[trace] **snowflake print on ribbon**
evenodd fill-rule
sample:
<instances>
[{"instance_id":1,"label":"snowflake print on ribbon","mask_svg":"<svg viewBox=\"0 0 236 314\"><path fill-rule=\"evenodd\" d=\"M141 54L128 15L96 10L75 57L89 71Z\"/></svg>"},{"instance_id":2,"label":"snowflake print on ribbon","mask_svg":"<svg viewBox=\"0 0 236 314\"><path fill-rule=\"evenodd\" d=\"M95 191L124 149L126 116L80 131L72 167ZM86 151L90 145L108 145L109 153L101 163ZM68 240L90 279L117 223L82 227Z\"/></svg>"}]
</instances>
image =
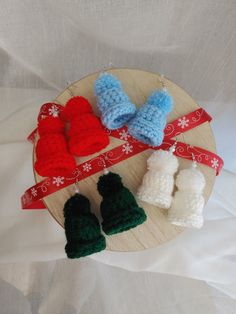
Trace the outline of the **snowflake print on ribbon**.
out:
<instances>
[{"instance_id":1,"label":"snowflake print on ribbon","mask_svg":"<svg viewBox=\"0 0 236 314\"><path fill-rule=\"evenodd\" d=\"M57 177L53 177L53 179L52 184L56 185L58 188L59 186L64 184L64 179L66 178L59 176Z\"/></svg>"},{"instance_id":2,"label":"snowflake print on ribbon","mask_svg":"<svg viewBox=\"0 0 236 314\"><path fill-rule=\"evenodd\" d=\"M56 105L52 105L48 110L49 114L50 115L54 117L58 117L59 115L59 110L57 106Z\"/></svg>"},{"instance_id":3,"label":"snowflake print on ribbon","mask_svg":"<svg viewBox=\"0 0 236 314\"><path fill-rule=\"evenodd\" d=\"M31 188L31 193L34 197L37 196L37 190L35 188Z\"/></svg>"},{"instance_id":4,"label":"snowflake print on ribbon","mask_svg":"<svg viewBox=\"0 0 236 314\"><path fill-rule=\"evenodd\" d=\"M123 140L127 141L130 136L128 132L127 131L123 129L123 131L122 129L120 133L119 131L120 139Z\"/></svg>"},{"instance_id":5,"label":"snowflake print on ribbon","mask_svg":"<svg viewBox=\"0 0 236 314\"><path fill-rule=\"evenodd\" d=\"M211 161L211 167L215 169L217 169L219 165L219 163L217 159L215 158L214 157Z\"/></svg>"},{"instance_id":6,"label":"snowflake print on ribbon","mask_svg":"<svg viewBox=\"0 0 236 314\"><path fill-rule=\"evenodd\" d=\"M178 121L178 126L180 126L183 130L184 128L189 126L189 119L186 119L186 117L184 115L183 118L178 119L179 123Z\"/></svg>"},{"instance_id":7,"label":"snowflake print on ribbon","mask_svg":"<svg viewBox=\"0 0 236 314\"><path fill-rule=\"evenodd\" d=\"M133 150L133 146L128 143L127 143L122 146L123 148L122 147L122 152L125 152L123 153L128 154L132 152Z\"/></svg>"},{"instance_id":8,"label":"snowflake print on ribbon","mask_svg":"<svg viewBox=\"0 0 236 314\"><path fill-rule=\"evenodd\" d=\"M92 170L91 164L89 163L85 163L83 166L83 171L88 172L91 170Z\"/></svg>"}]
</instances>

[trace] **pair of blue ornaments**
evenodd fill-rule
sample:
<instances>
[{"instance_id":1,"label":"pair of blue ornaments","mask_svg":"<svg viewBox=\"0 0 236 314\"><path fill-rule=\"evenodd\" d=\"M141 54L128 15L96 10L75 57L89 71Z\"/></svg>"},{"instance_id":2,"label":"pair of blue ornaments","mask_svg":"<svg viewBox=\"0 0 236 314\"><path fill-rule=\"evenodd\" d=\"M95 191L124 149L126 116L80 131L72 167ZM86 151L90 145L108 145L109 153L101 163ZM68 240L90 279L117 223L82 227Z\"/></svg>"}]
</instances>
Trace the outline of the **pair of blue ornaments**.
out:
<instances>
[{"instance_id":1,"label":"pair of blue ornaments","mask_svg":"<svg viewBox=\"0 0 236 314\"><path fill-rule=\"evenodd\" d=\"M121 82L112 74L105 72L103 72L95 82L94 88L98 106L101 112L101 118L102 122L108 129L113 130L120 128L127 124L128 128L128 131L133 137L142 142L151 146L158 146L162 143L164 135L164 130L166 123L166 118L173 108L173 100L170 94L164 89L157 90L152 93L138 111L136 107L124 91Z\"/></svg>"}]
</instances>

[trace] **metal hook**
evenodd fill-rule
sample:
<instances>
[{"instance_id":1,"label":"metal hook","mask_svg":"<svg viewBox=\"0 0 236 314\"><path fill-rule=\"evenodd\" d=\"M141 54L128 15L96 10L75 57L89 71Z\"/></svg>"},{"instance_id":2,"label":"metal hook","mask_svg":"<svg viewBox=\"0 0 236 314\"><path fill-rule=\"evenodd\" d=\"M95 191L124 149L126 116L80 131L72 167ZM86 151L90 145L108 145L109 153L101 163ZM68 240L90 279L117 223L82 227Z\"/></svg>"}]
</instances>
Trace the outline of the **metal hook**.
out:
<instances>
[{"instance_id":1,"label":"metal hook","mask_svg":"<svg viewBox=\"0 0 236 314\"><path fill-rule=\"evenodd\" d=\"M195 168L197 167L197 162L193 152L191 150L192 162L192 167ZM189 147L192 148L191 144Z\"/></svg>"},{"instance_id":2,"label":"metal hook","mask_svg":"<svg viewBox=\"0 0 236 314\"><path fill-rule=\"evenodd\" d=\"M107 69L112 68L114 67L113 63L110 61L108 64L108 65L102 67L101 73L107 72L106 71Z\"/></svg>"},{"instance_id":3,"label":"metal hook","mask_svg":"<svg viewBox=\"0 0 236 314\"><path fill-rule=\"evenodd\" d=\"M166 91L167 91L167 90L164 80L164 76L162 73L159 78L158 76L158 79L161 85L163 90Z\"/></svg>"},{"instance_id":4,"label":"metal hook","mask_svg":"<svg viewBox=\"0 0 236 314\"><path fill-rule=\"evenodd\" d=\"M102 158L103 166L103 172L104 174L108 174L109 173L109 169L108 171L105 160L105 156L103 154Z\"/></svg>"},{"instance_id":5,"label":"metal hook","mask_svg":"<svg viewBox=\"0 0 236 314\"><path fill-rule=\"evenodd\" d=\"M177 142L176 140L172 146L170 146L169 151L172 155L174 152L175 152L177 144Z\"/></svg>"},{"instance_id":6,"label":"metal hook","mask_svg":"<svg viewBox=\"0 0 236 314\"><path fill-rule=\"evenodd\" d=\"M80 192L79 189L78 184L78 180L77 178L74 184L75 189L75 193L79 193Z\"/></svg>"},{"instance_id":7,"label":"metal hook","mask_svg":"<svg viewBox=\"0 0 236 314\"><path fill-rule=\"evenodd\" d=\"M194 160L195 162L195 157L192 151L191 153L193 162Z\"/></svg>"},{"instance_id":8,"label":"metal hook","mask_svg":"<svg viewBox=\"0 0 236 314\"><path fill-rule=\"evenodd\" d=\"M178 133L175 137L175 141L173 145L169 148L169 152L171 152L173 154L175 152L178 140L177 141L177 137Z\"/></svg>"},{"instance_id":9,"label":"metal hook","mask_svg":"<svg viewBox=\"0 0 236 314\"><path fill-rule=\"evenodd\" d=\"M110 61L108 64L108 68L113 68L114 66L114 64Z\"/></svg>"}]
</instances>

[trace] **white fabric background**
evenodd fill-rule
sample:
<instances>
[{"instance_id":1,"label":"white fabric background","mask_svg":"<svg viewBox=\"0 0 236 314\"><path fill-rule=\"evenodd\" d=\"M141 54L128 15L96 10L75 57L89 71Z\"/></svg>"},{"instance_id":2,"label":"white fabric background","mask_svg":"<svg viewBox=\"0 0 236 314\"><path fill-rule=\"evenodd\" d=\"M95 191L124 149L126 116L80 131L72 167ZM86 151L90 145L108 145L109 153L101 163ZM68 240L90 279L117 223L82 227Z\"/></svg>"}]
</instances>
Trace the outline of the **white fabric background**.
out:
<instances>
[{"instance_id":1,"label":"white fabric background","mask_svg":"<svg viewBox=\"0 0 236 314\"><path fill-rule=\"evenodd\" d=\"M236 105L235 73L236 69L236 2L232 0L164 0L116 0L85 1L40 0L2 0L0 14L0 161L0 265L0 292L1 314L24 313L61 313L65 314L84 313L139 313L205 313L235 313L236 309L236 237L235 233L236 219L236 149L234 144ZM157 248L137 253L127 253L103 252L79 261L55 260L65 257L63 249L65 241L63 230L57 225L46 211L33 212L20 210L20 197L23 191L34 183L31 160L32 145L24 139L34 127L37 113L42 103L51 100L70 83L89 73L99 70L110 62L117 67L136 67L162 73L187 90L214 118L212 125L216 138L218 152L225 160L224 172L217 179L213 194L205 209L206 224L201 231L187 231L176 239Z\"/></svg>"}]
</instances>

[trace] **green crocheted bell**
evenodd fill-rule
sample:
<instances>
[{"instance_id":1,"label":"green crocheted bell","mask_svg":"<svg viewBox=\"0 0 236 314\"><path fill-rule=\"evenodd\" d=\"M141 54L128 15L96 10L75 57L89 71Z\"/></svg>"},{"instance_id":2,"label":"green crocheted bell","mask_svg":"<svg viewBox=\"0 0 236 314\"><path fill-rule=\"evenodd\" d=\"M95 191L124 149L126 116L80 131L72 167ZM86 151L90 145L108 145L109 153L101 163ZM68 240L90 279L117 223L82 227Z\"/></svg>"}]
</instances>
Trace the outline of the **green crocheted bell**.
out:
<instances>
[{"instance_id":1,"label":"green crocheted bell","mask_svg":"<svg viewBox=\"0 0 236 314\"><path fill-rule=\"evenodd\" d=\"M106 245L104 236L101 233L99 222L95 215L90 211L90 203L88 199L84 196L78 193L77 193L69 199L65 204L64 209L64 213L65 221L64 223L67 242L65 249L68 258L78 258L92 254L100 251L105 249Z\"/></svg>"},{"instance_id":2,"label":"green crocheted bell","mask_svg":"<svg viewBox=\"0 0 236 314\"><path fill-rule=\"evenodd\" d=\"M102 175L99 179L97 186L99 192L103 199L100 206L101 214L103 219L102 226L104 232L108 235L116 234L121 232L126 231L139 225L143 223L147 218L145 213L143 209L139 207L133 195L123 184L120 176L117 174L109 172L109 173Z\"/></svg>"}]
</instances>

